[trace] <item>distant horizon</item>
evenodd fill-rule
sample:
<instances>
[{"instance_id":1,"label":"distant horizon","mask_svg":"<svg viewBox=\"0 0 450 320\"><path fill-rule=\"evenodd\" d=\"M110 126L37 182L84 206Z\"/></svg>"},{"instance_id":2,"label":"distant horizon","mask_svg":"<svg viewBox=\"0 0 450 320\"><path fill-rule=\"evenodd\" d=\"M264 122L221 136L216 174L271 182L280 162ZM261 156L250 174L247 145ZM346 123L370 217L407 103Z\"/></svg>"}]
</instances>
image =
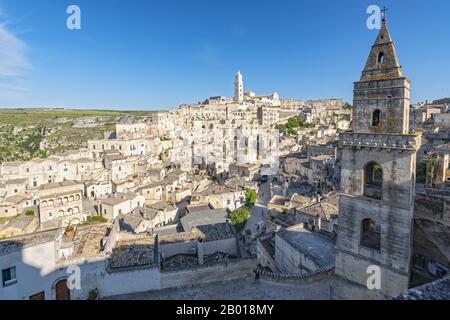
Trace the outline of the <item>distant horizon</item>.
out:
<instances>
[{"instance_id":1,"label":"distant horizon","mask_svg":"<svg viewBox=\"0 0 450 320\"><path fill-rule=\"evenodd\" d=\"M244 82L244 90L264 94L276 92L284 99L324 99L335 97L353 104L353 82L359 79L378 32L366 26L368 5L388 6L388 24L404 74L411 80L411 103L436 100L450 96L450 42L445 39L445 30L450 30L450 21L447 17L450 7L448 0L434 0L426 3L402 0L386 0L382 2L345 0L337 2L324 0L312 1L284 0L280 1L260 0L212 2L205 0L188 1L176 0L133 2L110 0L107 6L99 0L76 0L81 12L81 30L68 30L67 25L69 1L35 0L0 0L0 108L53 108L115 110L166 110L178 108L183 103L196 103L212 96L232 96L234 76L237 70L241 70Z\"/></svg>"},{"instance_id":2,"label":"distant horizon","mask_svg":"<svg viewBox=\"0 0 450 320\"><path fill-rule=\"evenodd\" d=\"M117 107L44 107L35 106L13 107L6 107L0 106L0 114L2 110L17 110L24 109L28 110L32 109L39 110L43 110L47 109L54 110L74 110L97 111L127 112L164 111L166 111L179 108L181 104L178 106L165 108L163 107L154 108L148 107L150 108L142 107L141 109L135 108L130 109ZM342 100L346 103L353 105L353 101L347 101L344 99L335 97L327 98L328 97L322 98L303 99L299 98L279 98L283 100L286 99L290 99L306 101L323 100L331 100L335 99L338 100ZM441 97L433 100L410 102L411 105L428 102L428 103L432 103L439 100L446 99L450 99L450 96L446 97ZM182 104L195 104L199 102L199 101L195 102L187 102Z\"/></svg>"}]
</instances>

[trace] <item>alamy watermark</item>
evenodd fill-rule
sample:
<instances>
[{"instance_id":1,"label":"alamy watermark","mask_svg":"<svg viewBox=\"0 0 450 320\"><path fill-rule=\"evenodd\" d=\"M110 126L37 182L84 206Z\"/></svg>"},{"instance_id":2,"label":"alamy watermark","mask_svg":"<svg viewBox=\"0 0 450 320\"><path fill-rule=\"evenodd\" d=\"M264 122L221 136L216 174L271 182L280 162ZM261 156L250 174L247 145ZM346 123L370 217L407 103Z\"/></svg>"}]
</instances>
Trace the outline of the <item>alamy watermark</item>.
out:
<instances>
[{"instance_id":1,"label":"alamy watermark","mask_svg":"<svg viewBox=\"0 0 450 320\"><path fill-rule=\"evenodd\" d=\"M369 290L380 290L381 288L381 270L379 266L375 265L370 265L369 267L368 265L366 272L369 276L367 279L366 285Z\"/></svg>"},{"instance_id":2,"label":"alamy watermark","mask_svg":"<svg viewBox=\"0 0 450 320\"><path fill-rule=\"evenodd\" d=\"M66 21L66 25L69 30L80 30L81 28L81 10L79 6L77 5L71 5L67 7L66 12L69 16Z\"/></svg>"},{"instance_id":3,"label":"alamy watermark","mask_svg":"<svg viewBox=\"0 0 450 320\"><path fill-rule=\"evenodd\" d=\"M366 13L370 15L367 20L366 23L368 29L372 30L377 29L381 29L382 21L382 20L385 16L387 10L388 10L385 6L382 10L379 5L370 5L367 9Z\"/></svg>"},{"instance_id":4,"label":"alamy watermark","mask_svg":"<svg viewBox=\"0 0 450 320\"><path fill-rule=\"evenodd\" d=\"M81 270L79 266L75 265L71 265L67 268L66 273L70 275L67 280L67 286L69 290L72 290L77 289L77 290L81 289Z\"/></svg>"}]
</instances>

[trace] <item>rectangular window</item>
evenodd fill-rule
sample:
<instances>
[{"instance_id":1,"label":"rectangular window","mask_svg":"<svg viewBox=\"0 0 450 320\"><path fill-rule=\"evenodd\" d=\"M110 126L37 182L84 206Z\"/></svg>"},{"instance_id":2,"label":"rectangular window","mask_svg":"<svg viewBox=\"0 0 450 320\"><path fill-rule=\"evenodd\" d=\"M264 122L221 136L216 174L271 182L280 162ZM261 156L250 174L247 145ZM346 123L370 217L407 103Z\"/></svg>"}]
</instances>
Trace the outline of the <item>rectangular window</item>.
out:
<instances>
[{"instance_id":1,"label":"rectangular window","mask_svg":"<svg viewBox=\"0 0 450 320\"><path fill-rule=\"evenodd\" d=\"M7 269L2 270L2 281L3 287L9 286L14 284L17 283L16 274L16 267L12 267Z\"/></svg>"}]
</instances>

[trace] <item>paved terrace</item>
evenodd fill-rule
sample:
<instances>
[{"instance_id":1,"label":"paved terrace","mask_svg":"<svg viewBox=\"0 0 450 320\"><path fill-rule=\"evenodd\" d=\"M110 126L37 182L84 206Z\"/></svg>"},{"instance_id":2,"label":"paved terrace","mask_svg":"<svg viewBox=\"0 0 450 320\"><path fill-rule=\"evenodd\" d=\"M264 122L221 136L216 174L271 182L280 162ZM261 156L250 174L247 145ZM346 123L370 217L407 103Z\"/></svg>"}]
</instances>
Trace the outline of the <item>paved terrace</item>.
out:
<instances>
[{"instance_id":1,"label":"paved terrace","mask_svg":"<svg viewBox=\"0 0 450 320\"><path fill-rule=\"evenodd\" d=\"M125 295L117 296L106 298L108 300L201 300L227 300L231 299L236 300L328 300L330 297L330 280L326 279L322 281L308 284L288 283L278 283L260 280L256 283L253 277L247 277L247 278L196 285L190 287L176 288Z\"/></svg>"}]
</instances>

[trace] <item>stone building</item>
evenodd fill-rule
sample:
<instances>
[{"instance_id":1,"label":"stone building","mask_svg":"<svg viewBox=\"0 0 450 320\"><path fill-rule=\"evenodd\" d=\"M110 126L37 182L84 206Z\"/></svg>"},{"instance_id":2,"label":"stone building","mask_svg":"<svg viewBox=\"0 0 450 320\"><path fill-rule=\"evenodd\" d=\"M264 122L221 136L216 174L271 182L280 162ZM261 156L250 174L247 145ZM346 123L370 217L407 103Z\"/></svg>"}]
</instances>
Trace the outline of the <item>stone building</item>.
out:
<instances>
[{"instance_id":1,"label":"stone building","mask_svg":"<svg viewBox=\"0 0 450 320\"><path fill-rule=\"evenodd\" d=\"M45 226L52 222L51 225L64 226L71 224L83 222L86 218L86 214L83 209L83 199L84 185L75 181L66 181L62 182L45 184L39 187L38 195L39 199L39 215L40 223Z\"/></svg>"},{"instance_id":2,"label":"stone building","mask_svg":"<svg viewBox=\"0 0 450 320\"><path fill-rule=\"evenodd\" d=\"M239 70L236 74L235 79L235 88L234 101L238 103L243 102L244 95L243 82L243 80L242 75Z\"/></svg>"},{"instance_id":3,"label":"stone building","mask_svg":"<svg viewBox=\"0 0 450 320\"><path fill-rule=\"evenodd\" d=\"M275 238L275 264L277 269L282 272L289 274L305 274L316 271L320 269L330 267L334 265L335 255L335 246L333 242L316 232L312 232L304 228L302 223L282 230L276 233Z\"/></svg>"},{"instance_id":4,"label":"stone building","mask_svg":"<svg viewBox=\"0 0 450 320\"><path fill-rule=\"evenodd\" d=\"M279 123L279 108L261 106L259 107L258 108L258 119L261 125L264 126L268 126L275 125Z\"/></svg>"},{"instance_id":5,"label":"stone building","mask_svg":"<svg viewBox=\"0 0 450 320\"><path fill-rule=\"evenodd\" d=\"M394 44L388 31L386 20L383 16L382 28L372 48L360 80L354 83L353 132L340 135L340 146L342 155L341 176L341 193L338 225L335 282L333 289L333 299L373 299L397 295L408 289L411 267L412 228L415 187L416 153L420 143L420 137L409 134L410 81L403 75L396 54ZM381 289L368 290L367 283L370 273L367 268L374 265L380 267Z\"/></svg>"}]
</instances>

